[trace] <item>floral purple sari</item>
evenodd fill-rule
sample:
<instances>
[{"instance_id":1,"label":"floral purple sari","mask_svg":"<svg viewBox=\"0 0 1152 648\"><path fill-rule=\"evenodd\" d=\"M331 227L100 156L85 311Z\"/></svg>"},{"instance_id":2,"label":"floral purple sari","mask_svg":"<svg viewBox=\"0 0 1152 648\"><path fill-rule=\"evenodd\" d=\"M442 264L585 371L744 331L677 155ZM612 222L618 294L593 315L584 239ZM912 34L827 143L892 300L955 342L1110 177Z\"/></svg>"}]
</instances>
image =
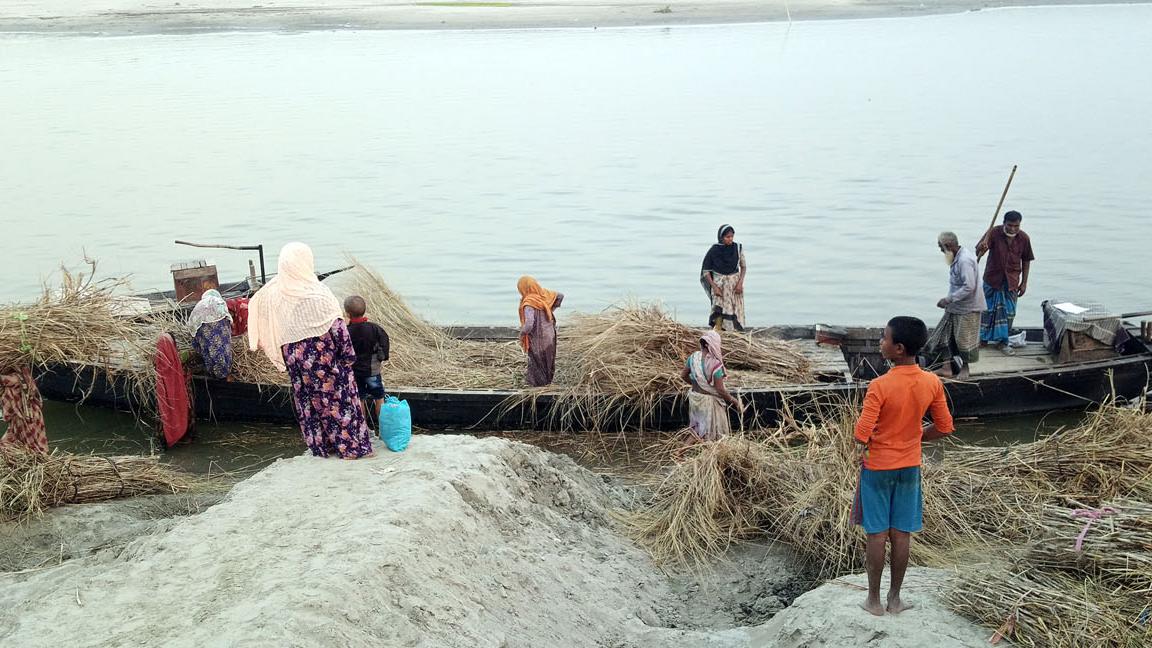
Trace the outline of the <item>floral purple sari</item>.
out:
<instances>
[{"instance_id":1,"label":"floral purple sari","mask_svg":"<svg viewBox=\"0 0 1152 648\"><path fill-rule=\"evenodd\" d=\"M366 425L352 368L355 356L347 328L342 319L336 319L326 334L283 345L282 350L287 372L291 380L294 407L304 440L314 456L324 457L335 456L352 459L363 457L373 452L370 433Z\"/></svg>"}]
</instances>

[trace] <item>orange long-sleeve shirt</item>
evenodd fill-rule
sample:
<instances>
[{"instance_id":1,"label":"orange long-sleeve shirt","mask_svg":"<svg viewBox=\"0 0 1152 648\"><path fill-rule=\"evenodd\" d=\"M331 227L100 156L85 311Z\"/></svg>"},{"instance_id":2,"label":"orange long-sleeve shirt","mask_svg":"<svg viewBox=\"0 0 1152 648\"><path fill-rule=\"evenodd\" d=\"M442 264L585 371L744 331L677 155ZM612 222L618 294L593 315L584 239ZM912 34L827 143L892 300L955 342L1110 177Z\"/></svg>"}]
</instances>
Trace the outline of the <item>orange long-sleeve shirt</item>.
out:
<instances>
[{"instance_id":1,"label":"orange long-sleeve shirt","mask_svg":"<svg viewBox=\"0 0 1152 648\"><path fill-rule=\"evenodd\" d=\"M948 408L942 383L937 376L914 365L896 365L884 375L872 381L867 391L861 415L855 427L855 439L869 446L864 463L866 468L873 470L891 470L921 465L922 419L929 410L938 431L946 434L954 431L954 423Z\"/></svg>"}]
</instances>

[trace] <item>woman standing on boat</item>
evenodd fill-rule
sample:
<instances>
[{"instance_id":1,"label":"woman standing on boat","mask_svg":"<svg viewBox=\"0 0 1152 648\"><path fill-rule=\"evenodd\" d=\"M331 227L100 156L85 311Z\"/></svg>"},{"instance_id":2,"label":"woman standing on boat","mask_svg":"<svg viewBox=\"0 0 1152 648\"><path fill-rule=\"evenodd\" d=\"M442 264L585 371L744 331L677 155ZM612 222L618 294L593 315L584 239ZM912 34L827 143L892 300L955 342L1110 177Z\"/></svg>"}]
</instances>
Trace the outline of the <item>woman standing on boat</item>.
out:
<instances>
[{"instance_id":1,"label":"woman standing on boat","mask_svg":"<svg viewBox=\"0 0 1152 648\"><path fill-rule=\"evenodd\" d=\"M222 380L227 378L230 373L233 360L233 351L231 342L232 326L232 317L228 310L226 302L217 290L212 289L205 291L194 308L189 320L189 326L193 334L193 345L202 357L206 373L210 376Z\"/></svg>"},{"instance_id":2,"label":"woman standing on boat","mask_svg":"<svg viewBox=\"0 0 1152 648\"><path fill-rule=\"evenodd\" d=\"M306 244L287 243L281 250L278 261L278 275L257 291L249 303L248 330L250 349L261 349L276 367L287 372L291 380L294 407L304 440L314 456L328 457L334 454L345 459L356 459L373 454L370 434L365 422L352 369L355 355L339 303L329 288L316 278L312 251Z\"/></svg>"},{"instance_id":3,"label":"woman standing on boat","mask_svg":"<svg viewBox=\"0 0 1152 648\"><path fill-rule=\"evenodd\" d=\"M717 234L717 243L712 245L704 258L700 275L700 282L710 300L711 308L708 325L718 330L726 328L743 331L745 319L744 312L744 280L746 273L746 264L742 249L742 245L734 242L734 228L730 225L726 224L721 226Z\"/></svg>"},{"instance_id":4,"label":"woman standing on boat","mask_svg":"<svg viewBox=\"0 0 1152 648\"><path fill-rule=\"evenodd\" d=\"M526 381L529 386L539 387L551 384L554 376L557 334L554 310L560 307L564 297L562 293L544 289L532 276L521 276L518 281L517 287L521 297L519 305L520 343L528 357Z\"/></svg>"},{"instance_id":5,"label":"woman standing on boat","mask_svg":"<svg viewBox=\"0 0 1152 648\"><path fill-rule=\"evenodd\" d=\"M723 359L720 333L711 329L700 337L700 349L689 356L681 373L682 378L692 386L688 394L690 428L699 441L715 441L730 432L730 422L725 402L738 409L742 407L739 401L727 391L725 384L726 372Z\"/></svg>"}]
</instances>

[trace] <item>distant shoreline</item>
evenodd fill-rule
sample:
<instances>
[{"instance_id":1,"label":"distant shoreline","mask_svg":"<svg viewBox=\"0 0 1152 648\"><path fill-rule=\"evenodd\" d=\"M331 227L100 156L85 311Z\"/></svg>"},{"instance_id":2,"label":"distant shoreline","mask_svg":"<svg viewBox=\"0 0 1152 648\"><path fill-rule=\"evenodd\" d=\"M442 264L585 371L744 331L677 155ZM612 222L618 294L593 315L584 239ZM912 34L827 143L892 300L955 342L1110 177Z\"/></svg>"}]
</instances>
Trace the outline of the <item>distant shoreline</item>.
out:
<instances>
[{"instance_id":1,"label":"distant shoreline","mask_svg":"<svg viewBox=\"0 0 1152 648\"><path fill-rule=\"evenodd\" d=\"M991 8L1070 5L1145 4L1152 0L1122 3L1087 0L989 0L929 0L925 2L889 0L691 0L685 2L658 0L529 0L435 0L420 2L393 0L309 0L307 4L293 5L257 0L229 0L181 1L107 0L96 4L71 0L0 0L0 33L99 35L111 36L194 33L377 30L576 28L750 23L813 20L900 17L968 12Z\"/></svg>"}]
</instances>

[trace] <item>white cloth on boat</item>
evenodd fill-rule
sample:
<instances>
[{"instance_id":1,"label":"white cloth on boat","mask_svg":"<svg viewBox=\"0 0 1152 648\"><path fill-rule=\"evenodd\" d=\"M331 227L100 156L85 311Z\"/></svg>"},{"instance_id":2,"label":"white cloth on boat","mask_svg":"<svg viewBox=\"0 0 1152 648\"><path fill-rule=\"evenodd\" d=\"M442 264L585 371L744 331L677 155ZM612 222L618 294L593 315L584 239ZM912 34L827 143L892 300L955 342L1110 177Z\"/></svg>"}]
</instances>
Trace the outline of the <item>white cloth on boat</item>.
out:
<instances>
[{"instance_id":1,"label":"white cloth on boat","mask_svg":"<svg viewBox=\"0 0 1152 648\"><path fill-rule=\"evenodd\" d=\"M204 292L201 298L194 307L189 319L189 328L194 335L203 324L215 323L226 318L231 320L232 318L228 310L226 302L220 293L214 289L209 289Z\"/></svg>"}]
</instances>

